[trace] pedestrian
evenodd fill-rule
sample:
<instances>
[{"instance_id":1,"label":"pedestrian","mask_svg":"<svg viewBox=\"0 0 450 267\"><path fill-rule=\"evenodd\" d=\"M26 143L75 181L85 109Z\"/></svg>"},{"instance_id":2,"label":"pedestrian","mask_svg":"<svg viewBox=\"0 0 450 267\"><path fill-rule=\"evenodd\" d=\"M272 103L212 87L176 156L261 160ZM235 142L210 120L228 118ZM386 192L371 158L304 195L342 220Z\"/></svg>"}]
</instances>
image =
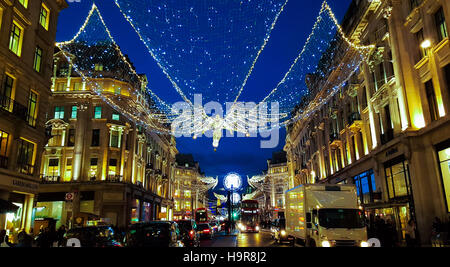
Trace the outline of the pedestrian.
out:
<instances>
[{"instance_id":1,"label":"pedestrian","mask_svg":"<svg viewBox=\"0 0 450 267\"><path fill-rule=\"evenodd\" d=\"M9 242L9 238L7 234L6 230L1 230L0 233L0 247L12 247L12 244Z\"/></svg>"},{"instance_id":2,"label":"pedestrian","mask_svg":"<svg viewBox=\"0 0 450 267\"><path fill-rule=\"evenodd\" d=\"M25 229L23 229L19 232L18 237L18 243L17 247L32 247L32 237L26 233Z\"/></svg>"},{"instance_id":3,"label":"pedestrian","mask_svg":"<svg viewBox=\"0 0 450 267\"><path fill-rule=\"evenodd\" d=\"M432 244L438 245L439 242L439 245L441 240L442 226L442 221L437 217L435 217L432 224L431 234Z\"/></svg>"},{"instance_id":4,"label":"pedestrian","mask_svg":"<svg viewBox=\"0 0 450 267\"><path fill-rule=\"evenodd\" d=\"M416 227L415 223L413 219L410 219L406 227L406 231L405 236L407 247L416 247L417 244L416 239Z\"/></svg>"},{"instance_id":5,"label":"pedestrian","mask_svg":"<svg viewBox=\"0 0 450 267\"><path fill-rule=\"evenodd\" d=\"M59 247L63 246L64 238L65 232L66 234L66 229L65 225L62 225L57 231L56 236L57 246Z\"/></svg>"},{"instance_id":6,"label":"pedestrian","mask_svg":"<svg viewBox=\"0 0 450 267\"><path fill-rule=\"evenodd\" d=\"M396 227L393 221L389 218L386 222L384 234L385 247L395 247L397 244L398 239L397 238L397 232Z\"/></svg>"}]
</instances>

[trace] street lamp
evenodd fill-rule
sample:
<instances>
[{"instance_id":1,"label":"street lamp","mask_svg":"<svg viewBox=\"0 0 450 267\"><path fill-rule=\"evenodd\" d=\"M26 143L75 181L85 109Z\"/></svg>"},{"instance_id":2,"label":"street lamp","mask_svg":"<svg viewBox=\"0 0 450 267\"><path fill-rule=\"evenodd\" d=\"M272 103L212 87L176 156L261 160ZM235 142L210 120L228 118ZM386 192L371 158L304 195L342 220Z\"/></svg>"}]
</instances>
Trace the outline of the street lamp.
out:
<instances>
[{"instance_id":1,"label":"street lamp","mask_svg":"<svg viewBox=\"0 0 450 267\"><path fill-rule=\"evenodd\" d=\"M428 38L427 40L425 40L422 42L420 46L422 47L420 48L427 49L431 47L431 42Z\"/></svg>"}]
</instances>

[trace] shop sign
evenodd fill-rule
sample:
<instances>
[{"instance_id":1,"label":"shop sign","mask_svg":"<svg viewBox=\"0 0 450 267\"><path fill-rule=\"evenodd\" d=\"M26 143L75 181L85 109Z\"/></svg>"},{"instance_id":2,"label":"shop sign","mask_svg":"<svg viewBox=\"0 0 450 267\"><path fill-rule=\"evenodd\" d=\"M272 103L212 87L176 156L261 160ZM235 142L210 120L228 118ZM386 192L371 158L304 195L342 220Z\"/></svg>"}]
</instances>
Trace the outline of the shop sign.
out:
<instances>
[{"instance_id":1,"label":"shop sign","mask_svg":"<svg viewBox=\"0 0 450 267\"><path fill-rule=\"evenodd\" d=\"M386 157L389 157L399 152L398 149L399 148L394 148L386 152Z\"/></svg>"},{"instance_id":2,"label":"shop sign","mask_svg":"<svg viewBox=\"0 0 450 267\"><path fill-rule=\"evenodd\" d=\"M65 200L68 201L73 201L74 197L74 193L66 193Z\"/></svg>"},{"instance_id":3,"label":"shop sign","mask_svg":"<svg viewBox=\"0 0 450 267\"><path fill-rule=\"evenodd\" d=\"M14 180L16 179L12 180L12 184L15 186L28 189L34 190L38 190L38 184L30 183L25 182L20 180Z\"/></svg>"}]
</instances>

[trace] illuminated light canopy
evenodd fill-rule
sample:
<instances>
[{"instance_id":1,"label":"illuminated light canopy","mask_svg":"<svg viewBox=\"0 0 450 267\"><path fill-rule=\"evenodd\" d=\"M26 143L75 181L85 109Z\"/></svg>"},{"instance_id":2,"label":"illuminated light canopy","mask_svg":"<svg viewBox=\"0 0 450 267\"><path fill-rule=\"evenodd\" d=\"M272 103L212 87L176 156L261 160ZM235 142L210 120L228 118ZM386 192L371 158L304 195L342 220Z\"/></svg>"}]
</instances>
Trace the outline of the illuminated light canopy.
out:
<instances>
[{"instance_id":1,"label":"illuminated light canopy","mask_svg":"<svg viewBox=\"0 0 450 267\"><path fill-rule=\"evenodd\" d=\"M241 176L235 173L230 173L225 177L224 182L225 189L229 190L230 191L234 191L240 189L242 185L242 180Z\"/></svg>"},{"instance_id":2,"label":"illuminated light canopy","mask_svg":"<svg viewBox=\"0 0 450 267\"><path fill-rule=\"evenodd\" d=\"M269 124L272 128L283 127L310 115L325 104L338 92L347 85L350 78L359 68L360 64L372 55L375 45L362 46L347 38L328 4L324 2L310 35L288 71L274 89L255 108L269 102L278 102L281 108L277 113L269 112L257 117L248 117L248 110L242 110L238 101L260 56L270 39L271 34L289 0L237 1L233 0L213 1L206 0L186 1L114 0L117 7L136 33L160 68L186 103L192 105L195 94L202 94L204 102L216 101L224 105L227 101L234 103L233 108L225 118L218 119L207 116L204 109L193 124L200 120L207 121L202 127L193 127L190 134L195 134L194 139L198 138L200 134L212 130L214 134L214 147L218 148L223 129L250 136L248 124L253 123L264 130ZM57 44L69 61L76 56L71 63L74 68L104 101L144 127L162 133L174 134L168 128L175 119L181 118L142 81L136 71L119 49L106 26L95 3L85 23L72 40ZM111 63L125 67L128 76L132 77L145 84L144 92L151 106L137 113L131 103L125 108L121 108L122 98L103 93L99 88L103 87L93 77L93 72L86 70L86 65L95 70L95 57L79 49L81 44L99 51L93 55L98 55L107 61L108 55L117 54L119 59ZM142 95L141 89L130 92L135 96ZM192 116L188 114L180 120L192 121ZM332 80L327 80L332 72L337 73ZM82 56L86 56L83 63L79 61ZM123 73L114 77L120 80ZM298 103L308 103L305 107ZM279 123L273 123L274 119L278 119Z\"/></svg>"},{"instance_id":3,"label":"illuminated light canopy","mask_svg":"<svg viewBox=\"0 0 450 267\"><path fill-rule=\"evenodd\" d=\"M240 194L236 193L233 193L232 196L232 201L234 205L235 205L241 202L241 198Z\"/></svg>"}]
</instances>

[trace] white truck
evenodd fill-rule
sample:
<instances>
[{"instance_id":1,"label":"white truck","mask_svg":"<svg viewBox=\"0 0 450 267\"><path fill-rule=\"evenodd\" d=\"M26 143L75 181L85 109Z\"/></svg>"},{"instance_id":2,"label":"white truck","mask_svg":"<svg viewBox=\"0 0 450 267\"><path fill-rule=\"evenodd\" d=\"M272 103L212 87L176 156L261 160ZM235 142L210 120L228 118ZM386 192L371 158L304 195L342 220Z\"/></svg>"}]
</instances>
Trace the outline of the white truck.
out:
<instances>
[{"instance_id":1,"label":"white truck","mask_svg":"<svg viewBox=\"0 0 450 267\"><path fill-rule=\"evenodd\" d=\"M343 246L364 247L368 247L367 236L367 230L365 224L363 211L359 208L356 187L351 185L337 185L321 184L309 185L310 184L297 187L286 192L286 211L285 215L286 223L286 234L296 242L309 247L338 247Z\"/></svg>"}]
</instances>

